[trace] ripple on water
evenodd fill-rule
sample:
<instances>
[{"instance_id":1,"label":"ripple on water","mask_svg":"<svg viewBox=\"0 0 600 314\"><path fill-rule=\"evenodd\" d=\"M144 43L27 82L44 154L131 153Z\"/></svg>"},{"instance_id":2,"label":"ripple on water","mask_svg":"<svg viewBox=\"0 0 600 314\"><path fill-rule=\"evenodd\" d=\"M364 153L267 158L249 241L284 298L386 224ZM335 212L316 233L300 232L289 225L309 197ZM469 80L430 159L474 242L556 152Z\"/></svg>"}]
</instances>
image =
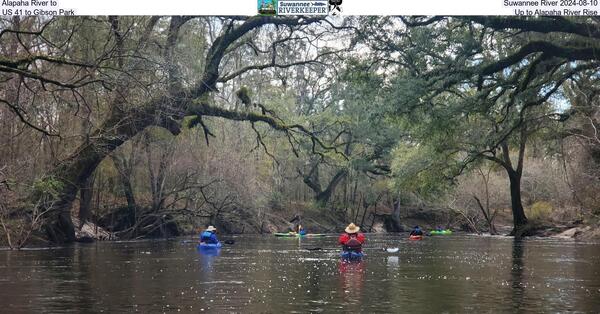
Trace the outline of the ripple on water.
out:
<instances>
[{"instance_id":1,"label":"ripple on water","mask_svg":"<svg viewBox=\"0 0 600 314\"><path fill-rule=\"evenodd\" d=\"M311 261L334 261L337 259L331 258L306 258L303 257L296 259L302 262Z\"/></svg>"},{"instance_id":2,"label":"ripple on water","mask_svg":"<svg viewBox=\"0 0 600 314\"><path fill-rule=\"evenodd\" d=\"M367 255L359 265L345 265L339 262L339 248L335 246L335 239L314 239L302 242L250 236L239 237L235 245L222 250L219 256L207 257L188 246L168 242L118 243L102 243L94 247L78 247L62 250L0 253L0 300L10 300L10 307L4 312L67 312L77 308L82 312L121 312L125 309L146 313L189 311L242 312L246 313L341 312L393 313L408 312L513 312L517 309L527 312L596 312L600 305L600 277L595 262L600 260L599 246L537 240L523 241L516 247L511 239L462 236L442 238L428 238L420 243L408 243L404 236L384 235L368 235ZM399 251L393 254L382 251L382 247L400 247ZM324 250L308 251L302 247L320 247Z\"/></svg>"}]
</instances>

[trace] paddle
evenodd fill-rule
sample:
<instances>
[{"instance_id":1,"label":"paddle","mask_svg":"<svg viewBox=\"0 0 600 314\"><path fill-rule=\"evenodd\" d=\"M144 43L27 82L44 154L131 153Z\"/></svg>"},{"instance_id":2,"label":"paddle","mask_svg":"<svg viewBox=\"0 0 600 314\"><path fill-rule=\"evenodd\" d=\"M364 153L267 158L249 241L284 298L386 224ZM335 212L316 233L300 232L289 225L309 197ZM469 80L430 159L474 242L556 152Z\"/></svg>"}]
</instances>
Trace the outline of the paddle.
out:
<instances>
[{"instance_id":1,"label":"paddle","mask_svg":"<svg viewBox=\"0 0 600 314\"><path fill-rule=\"evenodd\" d=\"M197 244L200 242L196 239L191 239L193 240L187 239L181 240L181 243L184 244L189 243L193 243ZM229 239L228 240L224 240L223 243L226 244L231 245L235 244L235 240Z\"/></svg>"},{"instance_id":2,"label":"paddle","mask_svg":"<svg viewBox=\"0 0 600 314\"><path fill-rule=\"evenodd\" d=\"M312 248L304 248L305 250L314 251L318 250L322 250L322 248L320 247L316 247Z\"/></svg>"}]
</instances>

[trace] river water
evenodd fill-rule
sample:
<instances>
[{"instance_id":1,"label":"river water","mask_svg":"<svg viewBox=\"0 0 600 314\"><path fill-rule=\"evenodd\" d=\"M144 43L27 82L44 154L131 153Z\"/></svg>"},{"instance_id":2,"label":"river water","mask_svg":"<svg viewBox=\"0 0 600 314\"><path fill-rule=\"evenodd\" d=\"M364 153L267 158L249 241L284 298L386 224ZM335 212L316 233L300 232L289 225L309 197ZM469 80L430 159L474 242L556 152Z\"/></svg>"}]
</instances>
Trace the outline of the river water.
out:
<instances>
[{"instance_id":1,"label":"river water","mask_svg":"<svg viewBox=\"0 0 600 314\"><path fill-rule=\"evenodd\" d=\"M219 251L199 251L194 244L183 240L97 243L62 248L15 251L0 250L0 313L109 313L132 312L148 313L207 312L281 313L332 312L392 313L419 312L439 313L514 312L600 312L600 244L574 242L569 240L530 239L519 241L503 237L483 237L464 235L428 237L421 241L407 241L406 235L367 235L366 255L361 262L345 263L340 261L334 235L328 237L302 240L267 236L221 237L235 240L234 245L227 245ZM384 249L398 246L399 252L387 253Z\"/></svg>"}]
</instances>

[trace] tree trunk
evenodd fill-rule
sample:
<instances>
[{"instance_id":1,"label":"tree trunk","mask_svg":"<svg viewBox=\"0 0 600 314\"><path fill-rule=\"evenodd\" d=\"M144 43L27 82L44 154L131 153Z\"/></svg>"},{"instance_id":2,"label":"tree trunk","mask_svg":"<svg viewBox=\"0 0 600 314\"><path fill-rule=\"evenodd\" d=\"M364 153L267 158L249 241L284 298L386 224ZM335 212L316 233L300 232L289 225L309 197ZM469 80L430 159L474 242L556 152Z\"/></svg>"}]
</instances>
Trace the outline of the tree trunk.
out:
<instances>
[{"instance_id":1,"label":"tree trunk","mask_svg":"<svg viewBox=\"0 0 600 314\"><path fill-rule=\"evenodd\" d=\"M146 134L145 139L145 145L147 157L147 161L152 197L152 211L157 212L162 209L165 199L165 182L167 174L167 169L173 152L173 148L171 144L166 144L162 142L156 144L160 144L161 148L151 147L153 145L150 138L150 134ZM158 151L158 165L155 164L152 152L155 150Z\"/></svg>"},{"instance_id":2,"label":"tree trunk","mask_svg":"<svg viewBox=\"0 0 600 314\"><path fill-rule=\"evenodd\" d=\"M154 125L161 126L176 134L180 133L179 126L167 115L157 115L166 104L173 104L171 95L160 96L147 102L144 106L137 107L127 111L121 109L129 106L122 106L129 102L126 98L128 94L126 82L120 82L111 102L111 110L107 118L98 129L91 134L88 141L79 146L71 156L59 164L51 173L48 179L55 180L61 184L58 195L53 203L47 206L48 214L43 228L51 241L56 243L75 242L75 231L70 212L71 205L79 189L93 172L102 160L118 147L149 126ZM113 33L116 39L116 50L121 52L117 54L123 57L123 37L119 32L118 19L110 18ZM158 19L152 19L140 41L143 46ZM201 96L208 92L214 84L212 80L196 91L196 95ZM178 28L170 29L169 36L177 36ZM119 68L124 68L123 58L118 58ZM171 23L179 23L180 19L174 19ZM231 42L222 43L226 48ZM219 56L217 56L217 67L220 62ZM179 96L178 101L186 101Z\"/></svg>"},{"instance_id":3,"label":"tree trunk","mask_svg":"<svg viewBox=\"0 0 600 314\"><path fill-rule=\"evenodd\" d=\"M519 231L523 229L528 223L524 210L522 203L521 196L521 174L517 172L513 171L508 171L508 175L510 183L511 201L512 210L513 216L513 224L514 228L510 235L519 236Z\"/></svg>"},{"instance_id":4,"label":"tree trunk","mask_svg":"<svg viewBox=\"0 0 600 314\"><path fill-rule=\"evenodd\" d=\"M513 216L513 229L510 234L518 238L522 237L528 226L528 221L525 214L521 198L521 179L523 170L525 151L528 134L526 129L522 128L520 131L520 139L517 164L517 168L513 167L511 160L509 147L507 141L502 142L500 146L502 154L502 159L496 158L495 156L487 158L503 166L506 171L509 178L511 198L511 204Z\"/></svg>"},{"instance_id":5,"label":"tree trunk","mask_svg":"<svg viewBox=\"0 0 600 314\"><path fill-rule=\"evenodd\" d=\"M111 157L119 175L120 182L127 202L127 205L133 226L137 226L138 218L138 213L136 200L131 180L135 163L136 146L137 142L134 140L132 144L131 152L129 158L126 158L122 152L115 152ZM137 227L132 230L133 237L137 236Z\"/></svg>"},{"instance_id":6,"label":"tree trunk","mask_svg":"<svg viewBox=\"0 0 600 314\"><path fill-rule=\"evenodd\" d=\"M94 180L95 177L93 173L86 181L82 187L80 191L79 221L80 220L79 230L80 230L90 217L91 211L91 206L93 194Z\"/></svg>"},{"instance_id":7,"label":"tree trunk","mask_svg":"<svg viewBox=\"0 0 600 314\"><path fill-rule=\"evenodd\" d=\"M367 216L367 212L369 207L369 205L365 203L364 209L361 221L359 225L364 227L364 223ZM377 207L377 203L376 202L374 206L375 208Z\"/></svg>"},{"instance_id":8,"label":"tree trunk","mask_svg":"<svg viewBox=\"0 0 600 314\"><path fill-rule=\"evenodd\" d=\"M118 147L145 128L151 125L156 125L157 121L156 116L149 110L142 112L124 113L115 108L110 117L90 138L89 142L82 144L73 155L60 163L52 172L48 179L55 180L61 184L57 199L48 206L49 213L44 228L51 241L58 243L66 243L75 241L75 229L70 214L71 205L75 198L77 193L102 160ZM172 131L176 135L180 130L173 125L161 125ZM111 131L104 134L105 130Z\"/></svg>"},{"instance_id":9,"label":"tree trunk","mask_svg":"<svg viewBox=\"0 0 600 314\"><path fill-rule=\"evenodd\" d=\"M71 217L70 209L73 202L79 189L85 182L103 158L92 145L87 145L67 160L61 163L53 172L49 179L60 182L60 187L56 201L47 205L48 215L44 229L51 241L57 243L73 242L75 239L75 229Z\"/></svg>"},{"instance_id":10,"label":"tree trunk","mask_svg":"<svg viewBox=\"0 0 600 314\"><path fill-rule=\"evenodd\" d=\"M492 214L490 216L489 205L489 195L487 192L487 185L486 187L486 207L483 206L480 199L475 195L473 195L473 197L476 201L488 225L488 228L491 235L496 235L497 233L496 229L494 225L493 221L496 215L496 211Z\"/></svg>"},{"instance_id":11,"label":"tree trunk","mask_svg":"<svg viewBox=\"0 0 600 314\"><path fill-rule=\"evenodd\" d=\"M348 169L343 168L339 170L332 178L327 186L323 191L320 181L319 168L319 164L320 163L316 162L311 169L308 175L304 174L299 168L298 173L303 177L303 181L315 194L315 201L319 207L325 207L334 193L336 188L342 180L346 177L348 173Z\"/></svg>"},{"instance_id":12,"label":"tree trunk","mask_svg":"<svg viewBox=\"0 0 600 314\"><path fill-rule=\"evenodd\" d=\"M180 133L179 126L172 118L181 119L186 115L207 116L217 116L236 121L259 121L267 123L277 130L288 130L271 117L247 113L240 113L209 105L203 102L193 102L214 91L220 74L219 67L224 56L232 44L249 32L266 24L287 25L298 25L311 23L317 20L302 21L293 19L285 19L266 17L255 17L249 19L236 28L233 24L214 40L207 52L203 74L193 87L183 91L176 67L168 68L168 93L148 100L137 106L131 106L131 99L127 99L129 85L127 80L119 81L110 105L111 110L106 120L90 136L89 141L79 146L71 156L64 160L54 168L46 179L58 183L58 196L54 197L51 203L45 205L47 212L43 228L51 241L57 243L74 242L75 232L70 212L71 206L80 188L97 167L101 161L118 147L149 126L153 125L166 128L174 134ZM125 57L123 38L117 19L109 18L116 41L117 55ZM190 17L178 17L172 19L168 37L170 41L176 42L179 29ZM152 19L138 44L144 46L158 19ZM136 67L125 64L121 57L118 61L118 68L127 70ZM171 64L172 52L165 51L165 64ZM165 45L167 51L176 45Z\"/></svg>"},{"instance_id":13,"label":"tree trunk","mask_svg":"<svg viewBox=\"0 0 600 314\"><path fill-rule=\"evenodd\" d=\"M393 211L391 215L392 226L393 232L402 232L404 231L401 223L400 215L400 211L401 207L400 197L398 195L398 197L393 203Z\"/></svg>"},{"instance_id":14,"label":"tree trunk","mask_svg":"<svg viewBox=\"0 0 600 314\"><path fill-rule=\"evenodd\" d=\"M385 230L388 232L402 232L405 230L402 226L400 216L401 204L400 199L400 195L398 195L398 198L393 197L391 201L389 200L387 201L392 203L391 205L393 209L391 214L379 214L373 213L374 217L373 222L374 225L375 217L377 216L382 217Z\"/></svg>"},{"instance_id":15,"label":"tree trunk","mask_svg":"<svg viewBox=\"0 0 600 314\"><path fill-rule=\"evenodd\" d=\"M316 199L318 205L323 207L326 206L338 185L347 174L349 170L343 169L337 172L330 182L325 190L317 194L315 199Z\"/></svg>"},{"instance_id":16,"label":"tree trunk","mask_svg":"<svg viewBox=\"0 0 600 314\"><path fill-rule=\"evenodd\" d=\"M128 208L130 208L130 210L134 210L138 207L137 206L133 189L130 178L128 177L126 178L122 177L121 179L124 191L125 196L127 201Z\"/></svg>"}]
</instances>

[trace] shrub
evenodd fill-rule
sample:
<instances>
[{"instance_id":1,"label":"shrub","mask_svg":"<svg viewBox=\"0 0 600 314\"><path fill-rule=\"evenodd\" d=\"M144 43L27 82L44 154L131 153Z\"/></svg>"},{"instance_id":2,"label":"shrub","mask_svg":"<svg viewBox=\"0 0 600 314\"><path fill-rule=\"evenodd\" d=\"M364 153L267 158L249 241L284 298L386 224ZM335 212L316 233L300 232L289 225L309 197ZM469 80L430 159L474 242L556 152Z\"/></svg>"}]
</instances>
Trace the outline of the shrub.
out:
<instances>
[{"instance_id":1,"label":"shrub","mask_svg":"<svg viewBox=\"0 0 600 314\"><path fill-rule=\"evenodd\" d=\"M529 219L534 220L549 220L552 213L554 209L551 203L544 201L537 201L530 207L526 208L526 214Z\"/></svg>"}]
</instances>

